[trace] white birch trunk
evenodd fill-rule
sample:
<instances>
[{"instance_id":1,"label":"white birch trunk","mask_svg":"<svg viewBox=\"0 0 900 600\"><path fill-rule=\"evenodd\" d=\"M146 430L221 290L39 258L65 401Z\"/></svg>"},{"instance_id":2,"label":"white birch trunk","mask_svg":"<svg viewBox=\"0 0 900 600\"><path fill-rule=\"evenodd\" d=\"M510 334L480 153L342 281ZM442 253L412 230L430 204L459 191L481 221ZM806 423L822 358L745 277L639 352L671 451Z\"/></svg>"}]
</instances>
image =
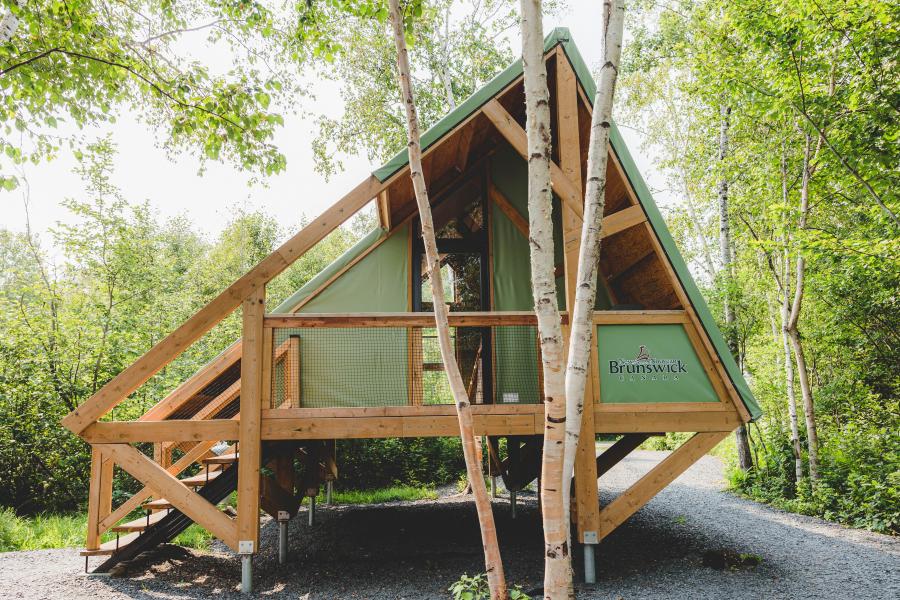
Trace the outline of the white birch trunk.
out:
<instances>
[{"instance_id":1,"label":"white birch trunk","mask_svg":"<svg viewBox=\"0 0 900 600\"><path fill-rule=\"evenodd\" d=\"M794 352L804 409L807 431L807 444L810 480L814 483L818 480L818 441L814 402L808 375L808 369L798 327L804 293L805 273L805 260L802 254L798 252L795 274L794 295L786 330ZM809 186L811 175L811 139L807 133L804 152L803 169L801 176L801 198L798 230L806 229L809 210Z\"/></svg>"},{"instance_id":2,"label":"white birch trunk","mask_svg":"<svg viewBox=\"0 0 900 600\"><path fill-rule=\"evenodd\" d=\"M605 197L608 148L615 88L621 54L624 17L625 8L622 0L605 0L602 9L602 30L604 42L601 70L594 100L587 166L587 183L585 192L584 217L580 243L575 299L571 320L565 391L566 397L566 433L564 467L565 488L564 501L568 512L571 489L570 484L573 473L584 408L584 399L594 327L592 319L600 254L601 229Z\"/></svg>"},{"instance_id":3,"label":"white birch trunk","mask_svg":"<svg viewBox=\"0 0 900 600\"><path fill-rule=\"evenodd\" d=\"M543 37L541 0L521 0L522 51L526 105L526 129L528 144L528 205L530 258L532 289L541 351L544 389L545 425L541 477L541 498L545 548L544 596L549 599L567 598L573 594L567 502L564 501L564 490L568 488L563 470L566 413L565 400L564 345L556 292L550 168L551 152L550 112L546 68L543 56Z\"/></svg>"},{"instance_id":4,"label":"white birch trunk","mask_svg":"<svg viewBox=\"0 0 900 600\"><path fill-rule=\"evenodd\" d=\"M472 485L484 549L486 571L492 600L507 600L508 594L499 549L491 504L484 483L480 462L478 461L470 403L454 352L450 332L447 306L445 302L431 209L421 163L420 135L411 79L408 55L404 34L403 17L398 0L389 0L390 16L397 53L398 74L407 117L410 172L422 227L422 235L425 249L427 268L432 291L436 330L441 354L456 407L468 479Z\"/></svg>"}]
</instances>

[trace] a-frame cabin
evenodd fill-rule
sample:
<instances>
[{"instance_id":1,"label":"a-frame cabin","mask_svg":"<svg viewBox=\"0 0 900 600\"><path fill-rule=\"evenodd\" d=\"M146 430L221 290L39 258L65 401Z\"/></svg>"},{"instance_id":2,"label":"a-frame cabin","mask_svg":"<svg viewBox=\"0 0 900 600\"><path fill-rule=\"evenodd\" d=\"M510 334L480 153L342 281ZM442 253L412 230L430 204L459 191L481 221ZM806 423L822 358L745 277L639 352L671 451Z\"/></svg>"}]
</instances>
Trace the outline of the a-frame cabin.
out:
<instances>
[{"instance_id":1,"label":"a-frame cabin","mask_svg":"<svg viewBox=\"0 0 900 600\"><path fill-rule=\"evenodd\" d=\"M86 556L106 555L101 571L177 534L194 520L246 558L259 551L259 512L261 508L282 521L296 514L302 496L315 496L321 483L337 476L334 440L351 438L457 436L458 426L434 342L427 286L423 286L417 212L404 151L379 169L110 382L62 422L93 446ZM577 540L589 550L739 425L761 414L616 127L612 126L593 357L575 479ZM509 489L519 489L537 477L543 421L542 386L529 280L525 119L521 62L511 65L423 135L424 166L446 271L457 355L474 401L476 435L487 436L492 472L503 476ZM561 309L572 303L594 83L567 30L555 29L545 42L552 114L556 241ZM242 306L243 337L132 423L100 419L219 322ZM278 307L265 306L265 284L368 203L377 203L380 226ZM687 431L696 434L610 504L599 506L596 480L649 436ZM114 509L111 496L113 464L147 486ZM595 457L594 433L623 435L612 447ZM237 489L236 516L215 506ZM122 524L123 519L144 505L148 516ZM155 445L152 459L134 447L135 442ZM497 439L507 437L507 456L499 456ZM200 474L178 480L178 476L198 464ZM101 544L102 533L116 530L117 539ZM297 455L306 467L295 473Z\"/></svg>"}]
</instances>

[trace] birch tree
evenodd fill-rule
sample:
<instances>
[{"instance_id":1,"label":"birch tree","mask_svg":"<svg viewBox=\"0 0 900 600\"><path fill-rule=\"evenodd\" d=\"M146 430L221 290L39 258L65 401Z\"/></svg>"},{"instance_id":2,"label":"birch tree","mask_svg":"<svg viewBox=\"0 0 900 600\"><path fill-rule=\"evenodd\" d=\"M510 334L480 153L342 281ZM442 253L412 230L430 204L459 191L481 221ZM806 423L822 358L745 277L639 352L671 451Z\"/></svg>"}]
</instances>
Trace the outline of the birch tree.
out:
<instances>
[{"instance_id":1,"label":"birch tree","mask_svg":"<svg viewBox=\"0 0 900 600\"><path fill-rule=\"evenodd\" d=\"M541 496L545 550L544 598L563 598L572 594L572 586L568 510L565 491L568 487L564 466L566 405L565 401L564 342L557 302L552 217L552 193L550 173L551 141L549 94L543 51L542 0L521 0L521 24L523 71L526 103L526 128L528 148L528 204L530 265L533 297L540 343L544 388L545 427L541 474L542 481Z\"/></svg>"},{"instance_id":2,"label":"birch tree","mask_svg":"<svg viewBox=\"0 0 900 600\"><path fill-rule=\"evenodd\" d=\"M545 543L545 598L571 597L573 593L570 553L569 512L570 486L584 407L584 396L593 330L592 315L595 298L605 191L612 102L620 57L624 8L619 0L608 0L603 7L604 54L594 106L588 162L588 175L578 269L567 365L563 372L564 346L556 296L551 212L552 200L550 172L551 148L550 116L546 69L543 58L543 37L540 0L521 0L522 16L521 21L528 149L528 190L529 238L532 285L543 363L545 406L545 434L542 467L542 500Z\"/></svg>"},{"instance_id":3,"label":"birch tree","mask_svg":"<svg viewBox=\"0 0 900 600\"><path fill-rule=\"evenodd\" d=\"M417 112L415 103L405 36L405 21L398 0L389 0L389 13L397 55L397 69L407 121L410 174L413 186L421 224L426 258L426 267L432 291L436 330L442 359L456 407L468 479L472 485L484 550L486 571L492 600L505 600L508 595L499 549L492 509L477 456L471 407L466 388L457 363L450 334L448 306L445 301L432 214L422 167L420 137Z\"/></svg>"},{"instance_id":4,"label":"birch tree","mask_svg":"<svg viewBox=\"0 0 900 600\"><path fill-rule=\"evenodd\" d=\"M575 301L571 317L569 348L565 379L566 409L566 435L564 469L565 482L564 497L565 506L569 506L571 476L573 472L584 407L584 397L590 362L590 352L593 336L593 309L595 301L607 173L608 150L614 94L620 63L625 8L622 0L605 0L602 9L602 31L604 41L599 78L594 99L587 165L587 183L585 193L583 226L580 243Z\"/></svg>"},{"instance_id":5,"label":"birch tree","mask_svg":"<svg viewBox=\"0 0 900 600\"><path fill-rule=\"evenodd\" d=\"M735 309L732 296L734 287L733 266L733 250L729 216L729 184L727 176L723 173L717 187L719 222L719 242L722 280L724 284L723 306L726 339L731 352L737 360L739 356L735 332ZM747 427L742 423L735 431L735 440L739 467L745 471L749 470L753 465ZM728 157L730 107L724 104L720 108L720 127L718 139L718 160L721 166Z\"/></svg>"}]
</instances>

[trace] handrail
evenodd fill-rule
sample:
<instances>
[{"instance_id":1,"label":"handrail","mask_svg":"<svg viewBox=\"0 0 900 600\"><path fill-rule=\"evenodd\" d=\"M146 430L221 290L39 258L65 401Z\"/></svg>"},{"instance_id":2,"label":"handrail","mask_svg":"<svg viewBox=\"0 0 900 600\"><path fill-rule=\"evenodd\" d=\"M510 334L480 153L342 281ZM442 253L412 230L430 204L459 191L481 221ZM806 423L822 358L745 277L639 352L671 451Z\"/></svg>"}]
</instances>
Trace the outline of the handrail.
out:
<instances>
[{"instance_id":1,"label":"handrail","mask_svg":"<svg viewBox=\"0 0 900 600\"><path fill-rule=\"evenodd\" d=\"M389 327L434 327L434 315L429 312L374 312L370 313L269 313L264 316L264 326L268 328L366 328ZM537 324L536 315L530 311L486 311L484 312L451 312L449 316L450 326L457 327L532 326ZM687 322L686 312L682 310L605 310L594 312L593 320L594 324L658 324ZM562 324L568 324L568 312L560 312Z\"/></svg>"},{"instance_id":2,"label":"handrail","mask_svg":"<svg viewBox=\"0 0 900 600\"><path fill-rule=\"evenodd\" d=\"M422 327L427 328L435 326L434 314L430 312L395 312L389 313L380 312L376 313L290 313L284 314L270 313L264 317L264 326L272 328L315 328L384 327ZM536 315L530 311L504 311L502 312L451 312L449 316L450 325L454 327L472 327L536 325ZM568 318L562 312L564 324Z\"/></svg>"}]
</instances>

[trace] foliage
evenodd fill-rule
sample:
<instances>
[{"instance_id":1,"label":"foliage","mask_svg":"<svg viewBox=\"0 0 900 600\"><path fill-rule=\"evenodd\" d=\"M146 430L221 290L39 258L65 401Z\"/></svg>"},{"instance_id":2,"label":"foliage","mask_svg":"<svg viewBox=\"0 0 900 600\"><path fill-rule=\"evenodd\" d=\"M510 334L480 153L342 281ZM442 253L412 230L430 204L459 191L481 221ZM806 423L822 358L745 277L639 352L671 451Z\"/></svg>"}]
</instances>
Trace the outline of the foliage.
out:
<instances>
[{"instance_id":1,"label":"foliage","mask_svg":"<svg viewBox=\"0 0 900 600\"><path fill-rule=\"evenodd\" d=\"M201 550L208 550L213 540L215 539L213 535L205 529L193 522L191 525L172 540L172 543L181 546Z\"/></svg>"},{"instance_id":2,"label":"foliage","mask_svg":"<svg viewBox=\"0 0 900 600\"><path fill-rule=\"evenodd\" d=\"M0 103L4 130L0 136L0 153L12 162L37 161L53 156L62 146L80 152L84 144L80 129L114 121L123 109L137 115L158 132L164 145L172 151L192 151L202 159L224 159L258 174L270 174L284 169L285 159L272 142L276 127L284 124L280 110L289 107L301 91L295 84L295 65L309 53L292 33L292 12L280 4L271 8L259 2L194 0L176 2L85 0L44 0L33 2L3 2L3 12L10 11L19 19L17 29L0 48ZM2 181L5 188L15 187L15 177L6 172ZM224 53L231 63L216 59Z\"/></svg>"},{"instance_id":3,"label":"foliage","mask_svg":"<svg viewBox=\"0 0 900 600\"><path fill-rule=\"evenodd\" d=\"M451 593L452 600L485 600L490 598L490 592L485 574L481 573L473 576L463 574L460 579L452 584L448 589ZM509 596L510 600L530 600L531 597L521 591L520 586L515 586L509 590Z\"/></svg>"},{"instance_id":4,"label":"foliage","mask_svg":"<svg viewBox=\"0 0 900 600\"><path fill-rule=\"evenodd\" d=\"M18 517L13 510L8 508L0 508L0 552L72 547L83 546L87 521L86 514L68 515L46 515L40 514L30 518Z\"/></svg>"},{"instance_id":5,"label":"foliage","mask_svg":"<svg viewBox=\"0 0 900 600\"><path fill-rule=\"evenodd\" d=\"M460 440L456 438L388 438L365 440L339 440L337 451L341 459L341 477L364 489L395 485L426 486L442 485L453 482L465 471Z\"/></svg>"},{"instance_id":6,"label":"foliage","mask_svg":"<svg viewBox=\"0 0 900 600\"><path fill-rule=\"evenodd\" d=\"M757 470L732 473L732 485L745 494L793 510L875 530L896 533L900 380L896 371L900 344L900 222L897 218L900 151L897 113L900 76L895 68L900 39L900 8L882 0L843 0L839 2L761 0L733 3L716 0L689 1L664 5L643 1L636 6L634 41L625 51L619 120L646 133L647 149L659 157L669 190L679 201L667 210L668 221L716 316L722 317L727 297L738 318L724 333L735 342L737 358L766 414L750 431ZM797 362L782 336L782 304L794 297L796 263L801 257L806 265L799 330L808 367L820 445L820 481L796 480L787 406L786 361ZM734 256L732 276L723 278L718 249L718 185L727 180ZM808 221L800 221L801 170L806 141L811 145ZM801 459L806 464L806 435L798 380L793 381L800 414ZM730 139L726 158L719 158L719 134L724 126Z\"/></svg>"},{"instance_id":7,"label":"foliage","mask_svg":"<svg viewBox=\"0 0 900 600\"><path fill-rule=\"evenodd\" d=\"M344 111L340 119L325 116L318 118L318 134L312 145L317 169L328 177L343 167L338 156L363 153L372 162L384 162L406 145L405 118L395 69L396 53L386 22L387 12L383 4L375 19L368 14L352 17L342 14L323 19L323 29L340 49L320 70L321 77L341 82ZM460 3L455 0L421 0L405 4L408 16L407 33L411 64L415 66L416 104L423 131L476 90L512 60L512 52L500 34L515 25L515 3L508 0L488 0L469 7L461 18L454 17L460 12Z\"/></svg>"},{"instance_id":8,"label":"foliage","mask_svg":"<svg viewBox=\"0 0 900 600\"><path fill-rule=\"evenodd\" d=\"M88 200L68 200L72 221L53 230L52 246L63 253L65 261L56 264L36 236L0 230L0 476L0 503L22 513L77 509L85 496L90 461L87 445L61 428L59 420L273 249L286 233L272 218L260 213L238 212L216 240L206 241L182 219L160 222L145 205L129 203L109 182L113 146L103 141L86 152L80 170L87 183ZM241 335L238 313L210 332L112 412L116 418L135 418ZM270 302L278 304L356 241L365 224L360 221L356 232L344 227L335 231L268 286ZM117 479L117 492L134 481L120 474Z\"/></svg>"},{"instance_id":9,"label":"foliage","mask_svg":"<svg viewBox=\"0 0 900 600\"><path fill-rule=\"evenodd\" d=\"M332 497L333 503L354 505L365 504L374 504L401 501L432 500L437 499L437 493L432 487L421 486L398 485L383 488L343 490L335 489ZM324 502L325 498L324 491L318 495L317 501Z\"/></svg>"}]
</instances>

